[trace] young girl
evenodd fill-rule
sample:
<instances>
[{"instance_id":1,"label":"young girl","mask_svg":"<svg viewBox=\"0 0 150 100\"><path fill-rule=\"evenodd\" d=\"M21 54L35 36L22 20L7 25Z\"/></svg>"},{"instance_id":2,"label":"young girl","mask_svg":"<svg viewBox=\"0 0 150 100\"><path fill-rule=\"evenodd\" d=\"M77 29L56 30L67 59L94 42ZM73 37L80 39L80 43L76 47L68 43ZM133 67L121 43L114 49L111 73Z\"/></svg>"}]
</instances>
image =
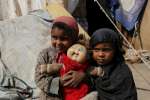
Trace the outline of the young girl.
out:
<instances>
[{"instance_id":1,"label":"young girl","mask_svg":"<svg viewBox=\"0 0 150 100\"><path fill-rule=\"evenodd\" d=\"M75 87L83 80L85 75L83 72L71 71L68 72L63 75L63 77L60 77L59 73L60 72L51 74L45 73L41 73L41 65L45 65L49 64L49 67L56 67L60 68L62 62L63 56L61 55L66 55L67 53L68 48L70 47L78 41L78 33L79 31L78 26L76 22L72 17L62 16L60 17L59 17L54 20L51 32L51 39L52 47L45 49L41 52L38 59L38 63L35 70L35 81L38 87L41 89L40 100L58 100L63 99L61 88L62 87Z\"/></svg>"},{"instance_id":2,"label":"young girl","mask_svg":"<svg viewBox=\"0 0 150 100\"><path fill-rule=\"evenodd\" d=\"M98 100L137 100L137 94L135 85L132 74L127 64L126 65L124 59L123 55L124 53L122 49L122 44L117 33L112 30L106 28L100 29L99 29L96 31L94 33L91 37L90 41L91 55L92 60L91 61L91 65L94 66L90 71L90 76L91 74L96 86L96 90L98 91Z\"/></svg>"},{"instance_id":3,"label":"young girl","mask_svg":"<svg viewBox=\"0 0 150 100\"><path fill-rule=\"evenodd\" d=\"M80 43L77 43L73 45L67 50L67 56L66 54L62 54L61 57L64 59L61 59L60 64L62 61L63 65L57 66L59 67L52 66L49 64L45 65L44 63L44 65L40 65L41 67L41 73L45 73L44 72L48 73L48 75L51 75L55 73L60 72L60 76L62 77L66 73L72 70L74 71L85 72L86 70L89 66L88 62L87 61L87 49L85 45L84 47L84 45ZM89 83L88 85L86 82L82 82L76 87L63 87L62 92L63 90L63 96L64 100L78 100L85 96L89 91L90 89Z\"/></svg>"}]
</instances>

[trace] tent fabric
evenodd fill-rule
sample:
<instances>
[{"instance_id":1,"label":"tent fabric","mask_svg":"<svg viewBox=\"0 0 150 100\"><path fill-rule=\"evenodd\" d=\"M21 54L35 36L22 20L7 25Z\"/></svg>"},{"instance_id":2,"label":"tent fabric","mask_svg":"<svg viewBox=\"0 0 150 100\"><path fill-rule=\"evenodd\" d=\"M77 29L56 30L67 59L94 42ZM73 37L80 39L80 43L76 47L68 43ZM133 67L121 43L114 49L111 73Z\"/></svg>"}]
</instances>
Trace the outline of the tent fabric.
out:
<instances>
[{"instance_id":1,"label":"tent fabric","mask_svg":"<svg viewBox=\"0 0 150 100\"><path fill-rule=\"evenodd\" d=\"M48 32L51 27L52 23L48 22L47 22L40 17L34 15L34 14L32 15L28 15L16 18L17 19L10 20L0 21L0 48L1 58L12 74L16 76L24 81L30 86L34 88L36 88L36 86L34 82L34 72L36 64L38 54L43 48L47 48L51 43L50 42L50 35ZM0 61L0 83L2 83L3 79L5 80L4 76L4 72L2 70L4 66ZM3 91L0 91L0 97L4 94ZM19 82L18 84L17 82L16 85L20 86ZM43 15L46 15L44 14L40 13ZM7 82L7 77L6 80Z\"/></svg>"}]
</instances>

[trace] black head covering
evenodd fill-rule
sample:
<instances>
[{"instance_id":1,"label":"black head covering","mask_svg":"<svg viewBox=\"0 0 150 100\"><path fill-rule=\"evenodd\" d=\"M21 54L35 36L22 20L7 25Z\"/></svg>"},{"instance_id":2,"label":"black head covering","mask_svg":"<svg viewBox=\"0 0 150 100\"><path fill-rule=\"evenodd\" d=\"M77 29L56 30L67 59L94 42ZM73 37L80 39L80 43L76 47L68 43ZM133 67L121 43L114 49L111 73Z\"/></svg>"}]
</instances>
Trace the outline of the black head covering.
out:
<instances>
[{"instance_id":1,"label":"black head covering","mask_svg":"<svg viewBox=\"0 0 150 100\"><path fill-rule=\"evenodd\" d=\"M118 33L110 29L106 28L102 28L97 30L96 30L91 37L90 42L90 49L92 49L99 43L111 43L113 47L114 48L116 53L115 56L116 60L119 61L124 61L124 60L123 56L124 52L122 48L122 41L121 41L119 36Z\"/></svg>"}]
</instances>

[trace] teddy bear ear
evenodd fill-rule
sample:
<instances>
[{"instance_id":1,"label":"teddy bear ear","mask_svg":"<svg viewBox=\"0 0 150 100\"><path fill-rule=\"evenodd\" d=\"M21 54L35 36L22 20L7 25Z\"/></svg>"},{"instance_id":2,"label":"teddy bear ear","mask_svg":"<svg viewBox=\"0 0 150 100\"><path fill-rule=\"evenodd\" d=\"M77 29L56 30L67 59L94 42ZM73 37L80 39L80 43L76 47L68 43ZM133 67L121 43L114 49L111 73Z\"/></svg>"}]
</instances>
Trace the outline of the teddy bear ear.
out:
<instances>
[{"instance_id":1,"label":"teddy bear ear","mask_svg":"<svg viewBox=\"0 0 150 100\"><path fill-rule=\"evenodd\" d=\"M80 39L78 40L82 40L86 37L82 34L79 34L78 38Z\"/></svg>"},{"instance_id":2,"label":"teddy bear ear","mask_svg":"<svg viewBox=\"0 0 150 100\"><path fill-rule=\"evenodd\" d=\"M89 48L89 40L86 39L85 35L80 33L78 37L79 38L77 42L78 43L85 46L87 48Z\"/></svg>"}]
</instances>

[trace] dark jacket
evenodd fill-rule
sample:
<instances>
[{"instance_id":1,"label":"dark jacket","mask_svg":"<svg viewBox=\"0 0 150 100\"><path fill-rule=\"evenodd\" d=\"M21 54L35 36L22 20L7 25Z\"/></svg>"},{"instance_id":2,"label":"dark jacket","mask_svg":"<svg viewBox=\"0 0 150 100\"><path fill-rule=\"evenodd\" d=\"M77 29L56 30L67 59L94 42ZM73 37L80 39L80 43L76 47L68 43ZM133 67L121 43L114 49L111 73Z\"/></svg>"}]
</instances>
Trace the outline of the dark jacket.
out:
<instances>
[{"instance_id":1,"label":"dark jacket","mask_svg":"<svg viewBox=\"0 0 150 100\"><path fill-rule=\"evenodd\" d=\"M137 100L137 94L135 85L132 74L130 70L126 64L124 63L119 63L117 64L108 65L104 67L103 68L103 69L105 73L103 77L98 77L95 79L96 89L98 92L98 100Z\"/></svg>"}]
</instances>

